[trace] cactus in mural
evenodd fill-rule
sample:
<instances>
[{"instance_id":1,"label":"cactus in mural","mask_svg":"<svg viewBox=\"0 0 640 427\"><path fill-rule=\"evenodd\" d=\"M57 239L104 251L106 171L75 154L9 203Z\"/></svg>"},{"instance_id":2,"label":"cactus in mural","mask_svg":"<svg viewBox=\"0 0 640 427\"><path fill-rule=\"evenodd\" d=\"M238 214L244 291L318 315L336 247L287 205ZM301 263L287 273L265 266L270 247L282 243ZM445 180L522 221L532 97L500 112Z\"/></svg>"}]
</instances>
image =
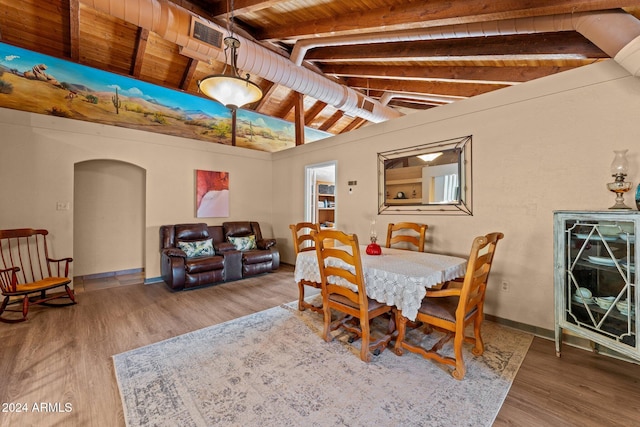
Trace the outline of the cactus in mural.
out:
<instances>
[{"instance_id":1,"label":"cactus in mural","mask_svg":"<svg viewBox=\"0 0 640 427\"><path fill-rule=\"evenodd\" d=\"M121 102L118 95L118 90L116 87L116 93L113 97L112 95L112 102L113 104L116 109L116 114L119 114L119 109L121 106Z\"/></svg>"}]
</instances>

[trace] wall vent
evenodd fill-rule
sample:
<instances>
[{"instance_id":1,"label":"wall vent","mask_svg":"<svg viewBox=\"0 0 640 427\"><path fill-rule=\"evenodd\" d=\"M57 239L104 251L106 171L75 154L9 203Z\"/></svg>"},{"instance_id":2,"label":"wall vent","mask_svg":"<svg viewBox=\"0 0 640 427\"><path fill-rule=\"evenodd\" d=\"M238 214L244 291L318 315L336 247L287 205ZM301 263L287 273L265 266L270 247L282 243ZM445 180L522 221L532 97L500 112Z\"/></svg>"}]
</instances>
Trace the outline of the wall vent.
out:
<instances>
[{"instance_id":1,"label":"wall vent","mask_svg":"<svg viewBox=\"0 0 640 427\"><path fill-rule=\"evenodd\" d=\"M191 32L191 37L216 48L222 49L223 33L222 33L200 21L194 18L192 21Z\"/></svg>"},{"instance_id":2,"label":"wall vent","mask_svg":"<svg viewBox=\"0 0 640 427\"><path fill-rule=\"evenodd\" d=\"M363 109L370 112L371 113L373 113L375 107L373 102L367 99L364 99L362 106Z\"/></svg>"}]
</instances>

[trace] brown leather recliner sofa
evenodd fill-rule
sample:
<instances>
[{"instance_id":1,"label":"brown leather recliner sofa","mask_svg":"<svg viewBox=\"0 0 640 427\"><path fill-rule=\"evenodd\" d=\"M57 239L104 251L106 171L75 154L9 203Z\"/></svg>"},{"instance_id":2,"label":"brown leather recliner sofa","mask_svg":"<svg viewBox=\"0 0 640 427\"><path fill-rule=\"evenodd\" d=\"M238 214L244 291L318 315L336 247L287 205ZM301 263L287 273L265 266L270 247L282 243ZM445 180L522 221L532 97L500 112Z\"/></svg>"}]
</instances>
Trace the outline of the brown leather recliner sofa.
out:
<instances>
[{"instance_id":1,"label":"brown leather recliner sofa","mask_svg":"<svg viewBox=\"0 0 640 427\"><path fill-rule=\"evenodd\" d=\"M264 239L261 232L259 223L250 221L238 221L234 222L224 222L222 226L224 230L225 241L236 240L253 236L255 237L255 247L246 250L242 250L242 276L246 277L273 271L278 270L280 263L280 257L278 249L275 247L276 243L275 239Z\"/></svg>"},{"instance_id":2,"label":"brown leather recliner sofa","mask_svg":"<svg viewBox=\"0 0 640 427\"><path fill-rule=\"evenodd\" d=\"M241 279L253 275L276 270L279 266L279 253L275 246L275 239L263 239L258 224L254 222L230 222L228 229L223 226L209 226L203 223L164 225L160 228L161 275L164 282L173 290L187 289ZM238 250L234 244L229 242L227 236L231 236L235 242L251 240L255 241L256 249ZM243 232L251 229L249 235Z\"/></svg>"},{"instance_id":3,"label":"brown leather recliner sofa","mask_svg":"<svg viewBox=\"0 0 640 427\"><path fill-rule=\"evenodd\" d=\"M209 226L204 223L163 225L160 229L161 275L165 283L173 290L179 290L239 279L242 279L241 264L241 253L230 244L224 246L225 240L222 226ZM212 245L207 250L202 250L197 254L189 253L189 246L196 247L207 240Z\"/></svg>"}]
</instances>

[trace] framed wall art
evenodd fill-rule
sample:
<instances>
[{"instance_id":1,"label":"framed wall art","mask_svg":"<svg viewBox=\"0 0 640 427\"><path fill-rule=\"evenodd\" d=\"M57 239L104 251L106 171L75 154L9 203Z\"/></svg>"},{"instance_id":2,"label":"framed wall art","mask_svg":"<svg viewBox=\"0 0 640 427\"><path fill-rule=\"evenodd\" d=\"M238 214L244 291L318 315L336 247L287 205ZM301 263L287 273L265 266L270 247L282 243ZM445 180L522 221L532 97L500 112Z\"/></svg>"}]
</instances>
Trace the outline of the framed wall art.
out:
<instances>
[{"instance_id":1,"label":"framed wall art","mask_svg":"<svg viewBox=\"0 0 640 427\"><path fill-rule=\"evenodd\" d=\"M196 170L196 218L225 217L229 216L229 172L214 171Z\"/></svg>"}]
</instances>

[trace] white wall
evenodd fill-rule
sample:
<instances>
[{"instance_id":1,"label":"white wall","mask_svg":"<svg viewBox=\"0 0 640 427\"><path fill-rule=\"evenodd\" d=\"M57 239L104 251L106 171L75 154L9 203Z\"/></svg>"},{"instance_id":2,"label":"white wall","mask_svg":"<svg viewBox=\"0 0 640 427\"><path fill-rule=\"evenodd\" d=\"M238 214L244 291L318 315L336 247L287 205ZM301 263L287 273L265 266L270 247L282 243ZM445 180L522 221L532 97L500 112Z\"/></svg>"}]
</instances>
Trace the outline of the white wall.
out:
<instances>
[{"instance_id":1,"label":"white wall","mask_svg":"<svg viewBox=\"0 0 640 427\"><path fill-rule=\"evenodd\" d=\"M146 170L145 266L147 278L159 277L158 228L163 224L197 221L194 215L194 169L225 170L231 173L231 220L259 220L266 236L278 238L283 261L292 263L294 259L289 224L303 220L304 209L304 165L337 160L336 181L339 227L367 239L370 219L377 215L377 152L473 134L473 216L405 215L378 215L379 233L383 233L388 222L411 220L429 223L428 248L438 252L467 255L473 236L497 230L507 235L499 245L486 308L487 313L551 330L553 326L553 273L552 212L561 209L608 209L615 197L606 190L614 148L629 148L630 172L628 179L637 184L640 174L640 79L634 78L610 60L366 128L274 154L0 108L0 175L0 228L37 227L50 229L57 256L73 254L73 211L56 211L56 201L73 200L73 164L91 159L111 159L131 163ZM501 292L496 285L505 280L511 284L509 292ZM350 195L346 188L350 179L359 182ZM219 224L225 219L206 219L209 224Z\"/></svg>"},{"instance_id":2,"label":"white wall","mask_svg":"<svg viewBox=\"0 0 640 427\"><path fill-rule=\"evenodd\" d=\"M274 154L274 225L277 239L290 241L288 225L302 219L302 181L290 177L301 176L305 164L337 160L337 190L340 227L345 231L357 233L362 241L368 237L370 218L377 214L377 152L473 134L473 216L408 215L377 215L378 232L385 233L387 223L406 220L428 223L428 248L433 251L461 255L468 254L473 236L501 230L506 236L499 244L487 299L486 312L504 318L549 329L553 329L553 210L605 210L614 203L614 195L606 190L606 183L612 181L609 170L615 148L629 148L630 180L637 184L640 173L640 79L634 78L612 61L607 61L380 124L371 126L330 139ZM347 186L348 180L357 180L355 191L350 196ZM501 291L498 286L504 279L511 285L508 292ZM293 250L288 250L282 257L287 263L294 259ZM628 193L627 199L634 207L633 194Z\"/></svg>"},{"instance_id":3,"label":"white wall","mask_svg":"<svg viewBox=\"0 0 640 427\"><path fill-rule=\"evenodd\" d=\"M45 228L50 231L53 256L74 256L73 240L74 209L56 211L56 202L74 201L74 163L102 159L116 160L136 165L146 171L144 266L147 279L160 277L159 236L159 225L189 222L204 222L213 225L229 220L259 220L264 237L272 237L272 169L270 153L139 131L5 109L0 109L0 202L0 228ZM195 173L196 169L229 171L230 177L230 218L195 218ZM112 231L103 223L92 224L105 234L105 240ZM114 247L99 252L98 256L108 258L114 255ZM101 273L104 271L86 271L81 274Z\"/></svg>"}]
</instances>

